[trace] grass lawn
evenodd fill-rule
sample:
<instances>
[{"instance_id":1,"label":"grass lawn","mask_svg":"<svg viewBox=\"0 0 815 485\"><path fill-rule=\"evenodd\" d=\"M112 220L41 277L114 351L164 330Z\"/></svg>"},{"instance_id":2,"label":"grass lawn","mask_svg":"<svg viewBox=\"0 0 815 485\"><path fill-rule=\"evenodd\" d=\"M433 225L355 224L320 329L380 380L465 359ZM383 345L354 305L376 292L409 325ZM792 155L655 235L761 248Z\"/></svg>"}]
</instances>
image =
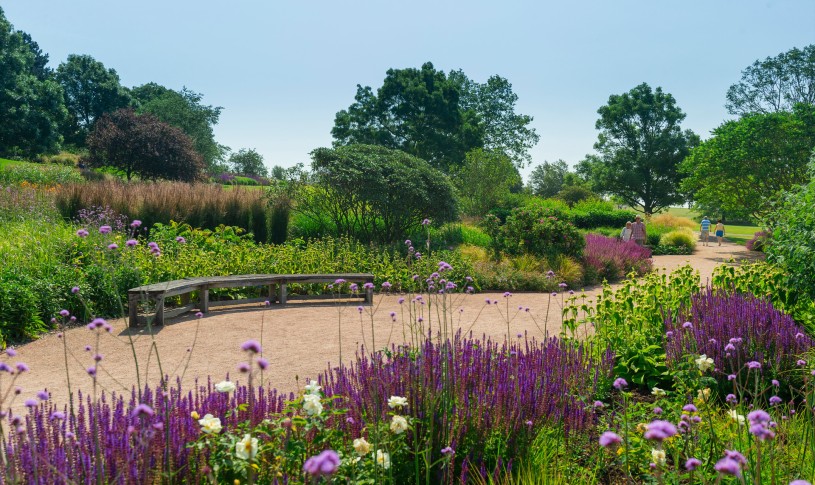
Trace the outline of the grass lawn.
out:
<instances>
[{"instance_id":1,"label":"grass lawn","mask_svg":"<svg viewBox=\"0 0 815 485\"><path fill-rule=\"evenodd\" d=\"M727 240L740 244L744 244L754 236L754 233L760 231L760 227L755 226L733 225L725 224L725 236ZM680 217L685 217L700 223L703 215L698 213L694 209L690 209L683 207L672 207L667 210L667 213Z\"/></svg>"},{"instance_id":2,"label":"grass lawn","mask_svg":"<svg viewBox=\"0 0 815 485\"><path fill-rule=\"evenodd\" d=\"M27 162L23 162L1 158L0 159L0 169L1 169L7 166L16 165L20 165L25 163Z\"/></svg>"}]
</instances>

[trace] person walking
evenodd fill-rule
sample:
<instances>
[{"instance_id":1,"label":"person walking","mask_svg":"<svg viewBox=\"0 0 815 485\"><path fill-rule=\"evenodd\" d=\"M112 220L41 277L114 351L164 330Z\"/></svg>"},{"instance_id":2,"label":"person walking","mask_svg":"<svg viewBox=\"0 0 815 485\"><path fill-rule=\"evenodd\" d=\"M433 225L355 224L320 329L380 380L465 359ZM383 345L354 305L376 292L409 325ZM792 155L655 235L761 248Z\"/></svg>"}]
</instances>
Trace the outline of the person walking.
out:
<instances>
[{"instance_id":1,"label":"person walking","mask_svg":"<svg viewBox=\"0 0 815 485\"><path fill-rule=\"evenodd\" d=\"M703 246L708 246L709 240L709 235L711 223L707 216L704 216L701 222L700 227L700 237L703 243Z\"/></svg>"},{"instance_id":2,"label":"person walking","mask_svg":"<svg viewBox=\"0 0 815 485\"><path fill-rule=\"evenodd\" d=\"M620 238L623 242L627 242L631 240L632 236L632 222L628 221L625 225L621 232L620 237Z\"/></svg>"},{"instance_id":3,"label":"person walking","mask_svg":"<svg viewBox=\"0 0 815 485\"><path fill-rule=\"evenodd\" d=\"M723 224L721 219L717 219L717 224L715 227L715 235L717 238L718 242L718 246L721 246L725 231L724 224Z\"/></svg>"},{"instance_id":4,"label":"person walking","mask_svg":"<svg viewBox=\"0 0 815 485\"><path fill-rule=\"evenodd\" d=\"M632 225L632 237L637 245L644 246L647 236L646 227L641 218L638 215Z\"/></svg>"}]
</instances>

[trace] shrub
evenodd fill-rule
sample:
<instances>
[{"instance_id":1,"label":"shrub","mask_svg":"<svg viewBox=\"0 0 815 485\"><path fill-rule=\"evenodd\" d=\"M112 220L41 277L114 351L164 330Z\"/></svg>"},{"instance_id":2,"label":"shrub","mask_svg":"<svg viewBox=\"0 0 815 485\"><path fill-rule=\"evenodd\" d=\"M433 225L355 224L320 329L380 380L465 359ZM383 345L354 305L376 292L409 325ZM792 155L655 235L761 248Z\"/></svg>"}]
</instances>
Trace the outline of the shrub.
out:
<instances>
[{"instance_id":1,"label":"shrub","mask_svg":"<svg viewBox=\"0 0 815 485\"><path fill-rule=\"evenodd\" d=\"M596 199L589 199L577 203L568 211L563 215L579 228L588 229L598 228L604 226L617 228L617 234L625 226L626 222L633 221L636 215L635 212L628 210L617 210L611 202Z\"/></svg>"},{"instance_id":2,"label":"shrub","mask_svg":"<svg viewBox=\"0 0 815 485\"><path fill-rule=\"evenodd\" d=\"M766 247L768 246L771 240L771 233L764 231L755 232L753 238L746 242L745 246L748 250L753 251L764 252Z\"/></svg>"},{"instance_id":3,"label":"shrub","mask_svg":"<svg viewBox=\"0 0 815 485\"><path fill-rule=\"evenodd\" d=\"M511 255L517 255L526 253L550 259L556 258L560 255L579 257L585 243L581 235L572 224L559 218L555 213L547 209L535 209L522 208L514 209L508 217L504 225L498 225L494 218L485 217L485 228L493 241L493 249L506 252Z\"/></svg>"},{"instance_id":4,"label":"shrub","mask_svg":"<svg viewBox=\"0 0 815 485\"><path fill-rule=\"evenodd\" d=\"M45 165L25 163L0 167L0 186L19 185L25 182L35 186L52 187L58 185L72 183L82 183L83 179L79 172L74 168L61 165Z\"/></svg>"},{"instance_id":5,"label":"shrub","mask_svg":"<svg viewBox=\"0 0 815 485\"><path fill-rule=\"evenodd\" d=\"M659 245L651 247L653 257L654 256L661 255L689 255L693 254L693 250L690 249L685 246L670 246Z\"/></svg>"},{"instance_id":6,"label":"shrub","mask_svg":"<svg viewBox=\"0 0 815 485\"><path fill-rule=\"evenodd\" d=\"M682 306L673 314L669 313L665 320L667 360L670 366L675 367L688 360L688 356L704 354L714 360L714 376L724 394L732 391L734 384L727 377L732 374L744 388L753 389L757 382L756 375L760 375L768 386L771 379L789 378L796 373L797 361L801 355L815 345L815 341L804 333L791 317L776 310L769 302L748 295L709 290L693 296L690 303ZM750 370L747 366L748 362L758 362L760 369Z\"/></svg>"},{"instance_id":7,"label":"shrub","mask_svg":"<svg viewBox=\"0 0 815 485\"><path fill-rule=\"evenodd\" d=\"M580 262L574 258L561 255L549 261L550 269L555 272L555 278L557 283L563 282L573 289L581 287L584 281L584 269Z\"/></svg>"},{"instance_id":8,"label":"shrub","mask_svg":"<svg viewBox=\"0 0 815 485\"><path fill-rule=\"evenodd\" d=\"M632 241L624 242L604 236L592 234L585 235L586 246L583 256L585 271L585 280L588 284L605 280L614 281L621 279L629 272L634 271L641 276L651 270L651 250L637 245Z\"/></svg>"},{"instance_id":9,"label":"shrub","mask_svg":"<svg viewBox=\"0 0 815 485\"><path fill-rule=\"evenodd\" d=\"M688 229L680 229L667 232L660 237L660 246L683 247L691 253L695 249L696 241L696 235Z\"/></svg>"}]
</instances>

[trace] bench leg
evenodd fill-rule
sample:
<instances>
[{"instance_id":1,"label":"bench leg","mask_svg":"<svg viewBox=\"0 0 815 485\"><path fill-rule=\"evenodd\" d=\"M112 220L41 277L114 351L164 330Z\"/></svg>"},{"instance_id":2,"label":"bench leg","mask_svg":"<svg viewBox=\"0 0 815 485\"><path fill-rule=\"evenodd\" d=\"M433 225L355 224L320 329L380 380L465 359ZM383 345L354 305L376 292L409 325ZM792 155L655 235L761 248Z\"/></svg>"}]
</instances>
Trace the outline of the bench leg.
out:
<instances>
[{"instance_id":1,"label":"bench leg","mask_svg":"<svg viewBox=\"0 0 815 485\"><path fill-rule=\"evenodd\" d=\"M129 318L128 327L132 328L136 327L138 323L138 303L140 299L140 295L138 293L128 294L128 302Z\"/></svg>"},{"instance_id":2,"label":"bench leg","mask_svg":"<svg viewBox=\"0 0 815 485\"><path fill-rule=\"evenodd\" d=\"M275 302L276 294L276 285L274 284L269 284L268 287L268 295L269 303L271 304Z\"/></svg>"},{"instance_id":3,"label":"bench leg","mask_svg":"<svg viewBox=\"0 0 815 485\"><path fill-rule=\"evenodd\" d=\"M286 304L287 300L287 284L285 283L280 283L279 286L278 296L278 300L281 305Z\"/></svg>"},{"instance_id":4,"label":"bench leg","mask_svg":"<svg viewBox=\"0 0 815 485\"><path fill-rule=\"evenodd\" d=\"M157 298L155 318L154 316L153 325L164 325L164 305L165 297L161 296Z\"/></svg>"},{"instance_id":5,"label":"bench leg","mask_svg":"<svg viewBox=\"0 0 815 485\"><path fill-rule=\"evenodd\" d=\"M208 313L209 297L209 292L207 288L203 288L205 289L200 290L199 297L200 312L204 313Z\"/></svg>"},{"instance_id":6,"label":"bench leg","mask_svg":"<svg viewBox=\"0 0 815 485\"><path fill-rule=\"evenodd\" d=\"M371 304L373 301L373 288L366 288L365 291L365 303Z\"/></svg>"}]
</instances>

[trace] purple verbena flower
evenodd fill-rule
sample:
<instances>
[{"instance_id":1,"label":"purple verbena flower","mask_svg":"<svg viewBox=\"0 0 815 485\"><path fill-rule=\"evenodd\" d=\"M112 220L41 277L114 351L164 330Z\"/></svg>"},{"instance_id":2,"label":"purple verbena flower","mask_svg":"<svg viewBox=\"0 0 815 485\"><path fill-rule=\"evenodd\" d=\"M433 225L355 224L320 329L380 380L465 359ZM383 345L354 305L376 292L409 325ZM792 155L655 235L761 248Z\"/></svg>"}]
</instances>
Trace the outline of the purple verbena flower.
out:
<instances>
[{"instance_id":1,"label":"purple verbena flower","mask_svg":"<svg viewBox=\"0 0 815 485\"><path fill-rule=\"evenodd\" d=\"M619 445L622 441L621 437L615 433L610 431L605 431L607 432L602 433L599 439L599 444L605 448L616 445Z\"/></svg>"}]
</instances>

